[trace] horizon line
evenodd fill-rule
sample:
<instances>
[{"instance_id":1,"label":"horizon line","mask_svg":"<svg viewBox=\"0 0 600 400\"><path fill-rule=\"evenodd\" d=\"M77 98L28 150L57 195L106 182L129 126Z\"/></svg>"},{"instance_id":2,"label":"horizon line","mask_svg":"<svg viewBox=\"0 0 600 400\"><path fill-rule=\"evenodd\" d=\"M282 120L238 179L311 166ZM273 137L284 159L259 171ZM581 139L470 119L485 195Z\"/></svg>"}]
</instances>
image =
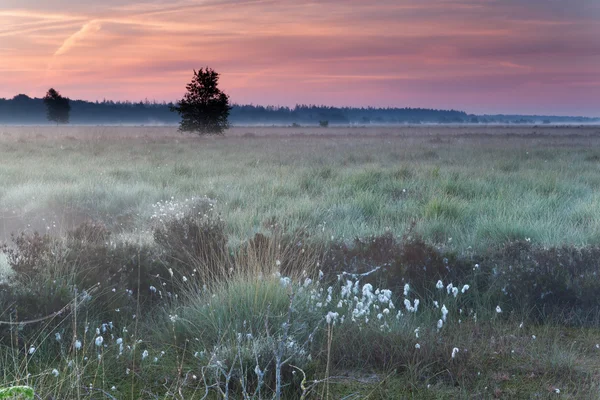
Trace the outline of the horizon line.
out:
<instances>
[{"instance_id":1,"label":"horizon line","mask_svg":"<svg viewBox=\"0 0 600 400\"><path fill-rule=\"evenodd\" d=\"M549 114L526 114L499 112L491 113L490 112L478 114L459 109L451 108L440 108L409 106L345 106L310 103L297 103L293 106L287 105L264 104L252 103L242 103L232 102L230 106L249 106L269 108L267 107L274 107L278 109L285 108L293 109L299 107L333 108L342 109L361 109L390 110L410 109L415 110L450 111L465 113L468 116L476 116L481 117L490 116L509 116L532 117L577 118L595 120L600 120L600 115L593 116ZM161 105L176 104L178 101L167 101L165 100L159 101L155 99L149 100L147 97L142 100L137 101L127 100L114 100L103 98L102 100L74 99L67 97L70 101L87 102L93 104L98 103L113 102L119 104L124 104L128 103L135 104L152 104ZM10 98L0 97L0 100L10 101L19 96L25 96L33 100L42 100L44 97L33 97L24 93L19 93Z\"/></svg>"}]
</instances>

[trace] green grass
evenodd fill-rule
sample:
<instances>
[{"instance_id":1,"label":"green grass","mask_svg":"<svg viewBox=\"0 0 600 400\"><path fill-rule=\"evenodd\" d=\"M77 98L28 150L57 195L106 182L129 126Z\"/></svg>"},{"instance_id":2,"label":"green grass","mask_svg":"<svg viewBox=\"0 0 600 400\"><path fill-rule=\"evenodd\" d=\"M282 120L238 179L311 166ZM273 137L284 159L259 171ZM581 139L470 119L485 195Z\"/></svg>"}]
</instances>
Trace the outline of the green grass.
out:
<instances>
[{"instance_id":1,"label":"green grass","mask_svg":"<svg viewBox=\"0 0 600 400\"><path fill-rule=\"evenodd\" d=\"M0 387L28 385L42 398L164 398L208 399L238 398L271 399L279 370L284 383L283 398L382 399L560 398L587 399L598 398L600 357L595 247L600 241L600 164L594 148L600 141L594 137L552 135L532 138L504 135L499 127L494 136L461 136L451 128L422 128L419 135L365 133L350 135L281 135L198 139L172 136L146 136L140 128L101 128L109 137L63 137L53 128L1 128L13 132L11 137L0 136L0 235L6 239L12 231L35 230L63 237L32 268L13 272L12 286L0 286L0 322L11 322L72 299L63 313L29 325L0 325ZM174 225L172 249L153 241L153 229L205 196L215 200L214 209L221 217L228 242L213 261L199 255L213 243L181 249L189 232ZM359 237L364 243L333 254L349 264L386 256L390 274L361 279L354 293L342 295L346 281L327 268L340 260L327 259L323 252ZM103 221L116 234L90 246L64 240L65 232L89 218ZM403 254L398 247L373 249L369 237L388 232L398 239L408 232L432 246L413 242L412 253ZM575 253L571 247L553 254L544 246L587 246L590 252ZM94 285L104 271L118 271L96 288L82 287L78 279ZM18 138L17 130L43 132L46 139ZM420 259L443 272L444 289L436 289L437 269L426 270ZM451 276L458 288L472 286L455 297L446 291ZM508 242L517 242L511 253L488 259ZM417 313L406 310L404 299L420 301ZM438 330L442 304L449 310L447 321ZM575 304L572 312L561 317L561 304ZM534 275L556 261L562 262L543 276ZM327 322L328 312L338 313L335 325ZM0 265L6 271L10 259L1 254ZM121 248L114 243L126 240L133 245ZM288 266L289 281L278 272ZM93 297L84 301L83 289L89 290ZM256 232L268 233L263 245ZM405 282L412 286L406 296L402 293ZM325 268L325 279L319 280L318 269ZM83 345L75 350L75 334ZM405 261L417 270L403 269ZM225 396L226 380L232 393ZM285 362L277 368L278 354Z\"/></svg>"},{"instance_id":2,"label":"green grass","mask_svg":"<svg viewBox=\"0 0 600 400\"><path fill-rule=\"evenodd\" d=\"M57 226L89 217L104 219L117 227L130 230L144 226L151 214L153 202L174 198L177 202L193 196L206 196L216 199L233 241L241 241L263 228L268 221L276 221L291 230L302 228L327 238L350 238L379 234L388 228L400 236L413 220L429 241L446 244L451 236L453 247L460 251L468 247L483 249L507 239L528 237L543 245L573 244L584 245L597 241L600 226L597 190L600 185L599 166L588 149L597 139L549 137L540 149L538 139L515 137L461 138L432 143L429 137L402 136L362 137L329 137L307 136L206 139L115 139L109 140L29 139L19 142L0 140L0 209L6 218L0 218L5 234L31 225L38 229L50 226L41 220L42 216L59 220ZM126 137L127 127L117 133ZM48 128L47 137L52 137L52 128Z\"/></svg>"}]
</instances>

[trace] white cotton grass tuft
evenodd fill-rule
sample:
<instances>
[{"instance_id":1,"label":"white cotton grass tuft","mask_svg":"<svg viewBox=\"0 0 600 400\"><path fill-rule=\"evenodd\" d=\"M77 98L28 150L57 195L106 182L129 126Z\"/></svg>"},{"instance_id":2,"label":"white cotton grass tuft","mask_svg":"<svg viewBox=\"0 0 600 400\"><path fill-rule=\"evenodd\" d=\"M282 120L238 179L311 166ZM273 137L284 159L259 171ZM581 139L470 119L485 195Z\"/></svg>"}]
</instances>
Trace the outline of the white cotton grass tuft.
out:
<instances>
[{"instance_id":1,"label":"white cotton grass tuft","mask_svg":"<svg viewBox=\"0 0 600 400\"><path fill-rule=\"evenodd\" d=\"M420 300L419 299L415 299L413 303L413 306L411 311L415 313L418 311L418 307L420 303Z\"/></svg>"},{"instance_id":2,"label":"white cotton grass tuft","mask_svg":"<svg viewBox=\"0 0 600 400\"><path fill-rule=\"evenodd\" d=\"M440 290L444 288L444 285L442 281L441 280L438 280L437 284L436 282L436 288Z\"/></svg>"},{"instance_id":3,"label":"white cotton grass tuft","mask_svg":"<svg viewBox=\"0 0 600 400\"><path fill-rule=\"evenodd\" d=\"M59 371L57 369L53 369L51 373L56 377L60 376L59 375Z\"/></svg>"},{"instance_id":4,"label":"white cotton grass tuft","mask_svg":"<svg viewBox=\"0 0 600 400\"><path fill-rule=\"evenodd\" d=\"M468 289L469 291L470 286L467 284L465 284L461 290L461 294L462 293L464 294Z\"/></svg>"},{"instance_id":5,"label":"white cotton grass tuft","mask_svg":"<svg viewBox=\"0 0 600 400\"><path fill-rule=\"evenodd\" d=\"M408 294L410 291L410 286L408 283L404 285L404 296L408 296Z\"/></svg>"},{"instance_id":6,"label":"white cotton grass tuft","mask_svg":"<svg viewBox=\"0 0 600 400\"><path fill-rule=\"evenodd\" d=\"M291 278L287 277L282 277L281 276L280 281L281 286L286 287L290 286L292 283Z\"/></svg>"},{"instance_id":7,"label":"white cotton grass tuft","mask_svg":"<svg viewBox=\"0 0 600 400\"><path fill-rule=\"evenodd\" d=\"M142 360L146 359L147 358L149 354L147 350L144 350L142 354Z\"/></svg>"},{"instance_id":8,"label":"white cotton grass tuft","mask_svg":"<svg viewBox=\"0 0 600 400\"><path fill-rule=\"evenodd\" d=\"M451 358L454 359L458 353L459 351L460 350L456 347L454 347L452 351Z\"/></svg>"},{"instance_id":9,"label":"white cotton grass tuft","mask_svg":"<svg viewBox=\"0 0 600 400\"><path fill-rule=\"evenodd\" d=\"M103 342L104 342L104 338L101 336L97 336L99 337L96 337L95 341L95 345L99 347L102 346Z\"/></svg>"},{"instance_id":10,"label":"white cotton grass tuft","mask_svg":"<svg viewBox=\"0 0 600 400\"><path fill-rule=\"evenodd\" d=\"M82 342L79 340L75 340L74 345L75 350L77 350L81 349L82 345Z\"/></svg>"},{"instance_id":11,"label":"white cotton grass tuft","mask_svg":"<svg viewBox=\"0 0 600 400\"><path fill-rule=\"evenodd\" d=\"M502 313L502 310L500 306L498 304L496 308L496 313Z\"/></svg>"},{"instance_id":12,"label":"white cotton grass tuft","mask_svg":"<svg viewBox=\"0 0 600 400\"><path fill-rule=\"evenodd\" d=\"M443 304L441 310L442 314L442 318L444 322L446 322L447 316L449 312L445 305L446 304Z\"/></svg>"},{"instance_id":13,"label":"white cotton grass tuft","mask_svg":"<svg viewBox=\"0 0 600 400\"><path fill-rule=\"evenodd\" d=\"M331 312L331 311L327 313L326 317L326 321L328 325L335 324L336 321L339 315L337 312Z\"/></svg>"}]
</instances>

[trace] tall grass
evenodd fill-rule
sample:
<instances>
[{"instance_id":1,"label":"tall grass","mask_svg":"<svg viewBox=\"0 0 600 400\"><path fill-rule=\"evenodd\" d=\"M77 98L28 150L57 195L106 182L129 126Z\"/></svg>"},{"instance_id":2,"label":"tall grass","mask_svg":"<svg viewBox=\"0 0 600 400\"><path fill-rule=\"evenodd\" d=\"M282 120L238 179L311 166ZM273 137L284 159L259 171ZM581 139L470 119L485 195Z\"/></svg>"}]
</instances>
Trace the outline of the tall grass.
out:
<instances>
[{"instance_id":1,"label":"tall grass","mask_svg":"<svg viewBox=\"0 0 600 400\"><path fill-rule=\"evenodd\" d=\"M0 281L0 386L33 387L38 398L332 399L339 398L597 398L600 345L597 271L598 267L598 160L586 149L596 138L551 137L542 150L536 138L444 138L365 135L354 137L267 137L184 140L150 138L99 140L50 139L0 140L0 206L3 235L25 230L3 249L0 264L10 271Z\"/></svg>"},{"instance_id":2,"label":"tall grass","mask_svg":"<svg viewBox=\"0 0 600 400\"><path fill-rule=\"evenodd\" d=\"M57 281L66 280L73 296L63 312L33 323L16 319L29 311L20 306L20 315L9 306L0 318L14 322L3 331L0 382L5 386L30 385L39 397L87 399L100 398L249 398L340 398L346 396L382 398L413 396L459 399L477 391L484 397L524 397L554 395L556 390L576 398L590 398L596 387L600 335L595 331L579 328L569 328L546 321L542 326L519 306L527 296L517 288L492 278L496 270L475 265L464 272L460 281L439 280L407 274L403 283L393 291L372 285L372 274L324 274L315 268L319 260L301 247L286 248L286 241L276 237L259 239L263 245L251 244L230 262L220 266L228 272L226 278L218 274L168 269L157 276L155 286L147 286L141 268L137 271L138 285L122 294L100 284L86 292L77 291L77 266L43 269L37 277L42 286L52 291ZM288 264L296 274L281 275L282 266Z\"/></svg>"}]
</instances>

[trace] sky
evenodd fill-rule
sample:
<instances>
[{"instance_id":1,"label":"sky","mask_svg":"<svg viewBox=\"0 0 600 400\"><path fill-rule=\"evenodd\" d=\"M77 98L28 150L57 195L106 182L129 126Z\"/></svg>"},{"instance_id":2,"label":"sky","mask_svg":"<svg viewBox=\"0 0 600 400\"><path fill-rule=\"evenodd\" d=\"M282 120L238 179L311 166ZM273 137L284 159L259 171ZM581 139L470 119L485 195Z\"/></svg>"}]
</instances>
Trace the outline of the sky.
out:
<instances>
[{"instance_id":1,"label":"sky","mask_svg":"<svg viewBox=\"0 0 600 400\"><path fill-rule=\"evenodd\" d=\"M272 105L319 104L339 106L410 107L458 109L473 113L509 113L600 116L600 0L187 0L161 1L93 0L0 0L0 97L10 98L19 93L41 98L51 86L70 98L92 100L138 100L175 101L182 97L194 69L209 66L221 74L220 85L234 103Z\"/></svg>"}]
</instances>

